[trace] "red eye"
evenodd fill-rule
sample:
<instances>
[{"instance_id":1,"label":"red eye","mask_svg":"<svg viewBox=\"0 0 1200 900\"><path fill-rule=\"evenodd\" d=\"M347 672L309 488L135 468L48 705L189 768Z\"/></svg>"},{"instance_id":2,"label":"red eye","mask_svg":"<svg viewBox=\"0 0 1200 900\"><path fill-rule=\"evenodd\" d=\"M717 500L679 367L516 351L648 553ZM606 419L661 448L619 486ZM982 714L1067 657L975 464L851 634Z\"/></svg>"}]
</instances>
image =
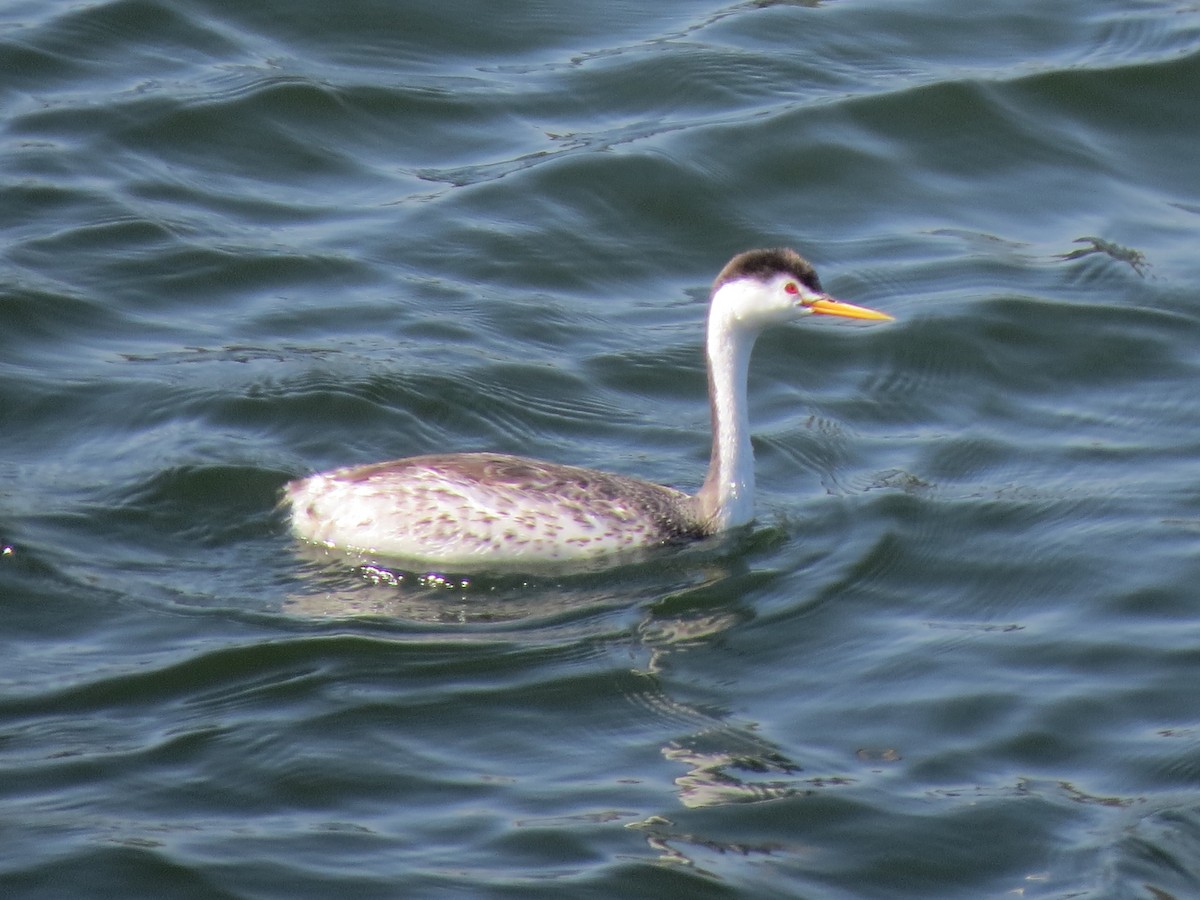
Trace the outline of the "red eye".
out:
<instances>
[{"instance_id":1,"label":"red eye","mask_svg":"<svg viewBox=\"0 0 1200 900\"><path fill-rule=\"evenodd\" d=\"M797 286L794 282L788 282L785 286L784 290L788 293L794 295L798 294L799 290Z\"/></svg>"}]
</instances>

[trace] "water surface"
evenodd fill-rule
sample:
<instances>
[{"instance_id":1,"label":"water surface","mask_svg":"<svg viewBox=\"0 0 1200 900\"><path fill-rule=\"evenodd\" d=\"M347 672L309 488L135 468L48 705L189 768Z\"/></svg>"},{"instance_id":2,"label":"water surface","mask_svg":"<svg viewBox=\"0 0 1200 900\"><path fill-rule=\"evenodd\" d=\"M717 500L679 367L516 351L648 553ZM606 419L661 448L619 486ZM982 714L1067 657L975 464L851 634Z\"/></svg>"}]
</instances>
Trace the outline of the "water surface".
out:
<instances>
[{"instance_id":1,"label":"water surface","mask_svg":"<svg viewBox=\"0 0 1200 900\"><path fill-rule=\"evenodd\" d=\"M1200 267L1195 250L1200 211L1200 15L1190 2L997 3L978 10L947 2L674 2L593 6L119 0L8 4L0 13L0 434L0 597L5 625L0 671L0 880L6 896L241 897L1188 897L1200 894L1200 558ZM295 546L276 500L285 481L314 470L432 451L494 449L618 471L695 489L708 456L708 411L700 343L708 282L735 251L789 244L813 259L832 292L898 317L885 328L810 323L763 337L751 373L761 515L749 534L608 572L482 579L361 567Z\"/></svg>"}]
</instances>

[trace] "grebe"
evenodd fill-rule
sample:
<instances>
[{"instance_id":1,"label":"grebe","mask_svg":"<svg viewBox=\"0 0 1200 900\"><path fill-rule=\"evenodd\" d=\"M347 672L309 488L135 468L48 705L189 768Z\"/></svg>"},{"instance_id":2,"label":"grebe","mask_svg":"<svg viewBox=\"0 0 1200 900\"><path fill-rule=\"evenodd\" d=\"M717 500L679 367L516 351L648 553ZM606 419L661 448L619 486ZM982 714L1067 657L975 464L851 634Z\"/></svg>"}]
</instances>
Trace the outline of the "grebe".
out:
<instances>
[{"instance_id":1,"label":"grebe","mask_svg":"<svg viewBox=\"0 0 1200 900\"><path fill-rule=\"evenodd\" d=\"M753 515L754 472L746 396L749 358L755 340L763 328L818 314L873 320L891 320L887 314L835 300L823 292L814 268L792 249L771 249L742 252L727 264L713 283L707 326L706 350L713 437L707 478L695 496L632 477L496 453L437 454L340 469L290 482L286 487L293 530L299 537L317 544L442 567L481 568L502 565L592 560L624 551L714 534L751 522Z\"/></svg>"}]
</instances>

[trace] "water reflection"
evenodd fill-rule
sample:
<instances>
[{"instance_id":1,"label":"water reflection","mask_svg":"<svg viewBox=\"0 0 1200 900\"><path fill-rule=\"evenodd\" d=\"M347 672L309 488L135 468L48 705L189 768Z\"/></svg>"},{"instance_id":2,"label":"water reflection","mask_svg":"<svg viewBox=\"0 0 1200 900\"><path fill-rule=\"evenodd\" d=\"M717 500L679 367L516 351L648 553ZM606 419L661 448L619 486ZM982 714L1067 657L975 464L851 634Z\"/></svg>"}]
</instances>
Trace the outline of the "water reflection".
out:
<instances>
[{"instance_id":1,"label":"water reflection","mask_svg":"<svg viewBox=\"0 0 1200 900\"><path fill-rule=\"evenodd\" d=\"M611 681L623 700L660 735L660 757L677 769L672 789L681 808L691 810L796 797L851 781L839 775L802 775L802 766L752 722L731 723L727 715L683 698L686 689L672 675L672 656L710 646L757 615L752 604L745 601L779 576L753 569L743 541L733 552L716 552L710 547L681 551L600 573L471 577L435 572L410 572L365 560L348 572L343 554L310 547L301 549L307 571L304 590L289 597L285 609L293 615L324 618L385 617L403 625L408 640L508 640L523 644L577 645L591 656L599 645L627 649L630 676ZM748 853L757 849L676 828L665 817L655 815L625 824L642 832L658 861L691 864L682 846ZM631 783L645 777L643 772L628 772Z\"/></svg>"},{"instance_id":2,"label":"water reflection","mask_svg":"<svg viewBox=\"0 0 1200 900\"><path fill-rule=\"evenodd\" d=\"M533 573L470 575L441 571L406 570L379 560L367 559L348 559L343 552L310 546L295 548L304 565L306 576L300 589L286 599L283 610L294 615L319 618L387 617L411 625L506 625L517 638L534 636L545 624L579 616L587 618L610 609L630 609L704 585L719 583L732 575L729 562L720 559L699 564L696 557L683 554L651 565L637 562L595 573L557 573L551 570Z\"/></svg>"}]
</instances>

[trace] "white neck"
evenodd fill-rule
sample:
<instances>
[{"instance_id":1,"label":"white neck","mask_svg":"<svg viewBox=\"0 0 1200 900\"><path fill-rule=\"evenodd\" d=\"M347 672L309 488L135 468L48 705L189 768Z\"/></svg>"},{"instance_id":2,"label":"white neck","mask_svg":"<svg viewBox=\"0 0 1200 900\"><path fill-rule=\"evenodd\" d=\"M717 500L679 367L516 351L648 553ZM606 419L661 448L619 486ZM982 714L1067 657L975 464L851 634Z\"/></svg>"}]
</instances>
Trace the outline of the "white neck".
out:
<instances>
[{"instance_id":1,"label":"white neck","mask_svg":"<svg viewBox=\"0 0 1200 900\"><path fill-rule=\"evenodd\" d=\"M713 302L710 309L707 331L707 363L712 414L713 443L707 477L696 498L700 515L712 530L721 530L747 524L753 519L755 480L747 401L747 381L750 356L760 329L741 320L735 304ZM728 291L735 286L729 285L722 290Z\"/></svg>"}]
</instances>

